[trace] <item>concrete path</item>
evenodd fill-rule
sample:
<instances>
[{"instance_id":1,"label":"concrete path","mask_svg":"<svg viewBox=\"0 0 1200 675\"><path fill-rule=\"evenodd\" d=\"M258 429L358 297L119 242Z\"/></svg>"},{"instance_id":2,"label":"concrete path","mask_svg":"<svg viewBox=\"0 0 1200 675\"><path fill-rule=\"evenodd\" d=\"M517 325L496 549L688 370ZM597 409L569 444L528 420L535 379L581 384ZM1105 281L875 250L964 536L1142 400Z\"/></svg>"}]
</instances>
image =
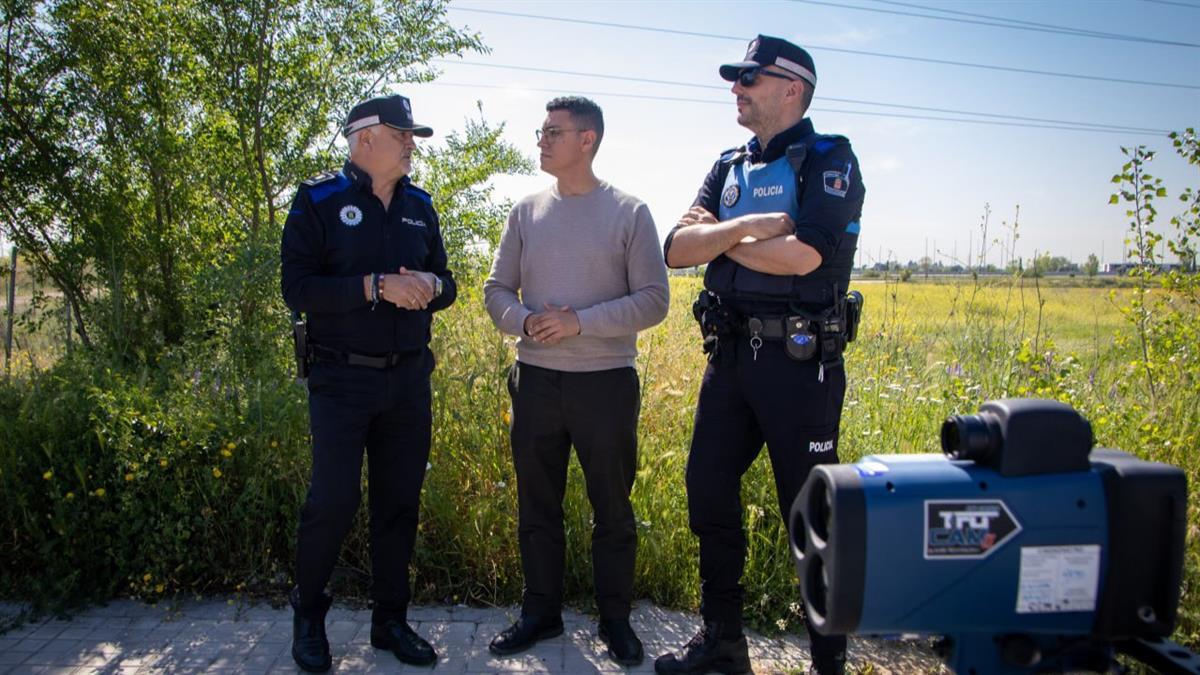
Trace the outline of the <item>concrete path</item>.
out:
<instances>
[{"instance_id":1,"label":"concrete path","mask_svg":"<svg viewBox=\"0 0 1200 675\"><path fill-rule=\"evenodd\" d=\"M100 673L298 673L290 654L291 609L217 599L154 607L125 599L82 612L70 620L43 619L0 634L0 674L35 673L81 674ZM609 661L596 633L595 619L574 611L564 612L565 634L543 642L523 654L505 658L493 657L486 648L491 639L517 617L518 608L473 608L462 606L413 607L409 613L410 624L440 653L436 667L417 668L400 663L390 652L373 649L369 644L370 610L334 606L326 621L333 653L334 673L394 673L457 674L529 672L565 674L607 672L653 673L653 657L678 648L694 635L699 622L695 614L664 610L642 601L633 612L632 623L646 646L647 658L640 667L625 669ZM851 641L851 670L872 674L937 672L940 668L924 642L856 639ZM775 639L749 634L751 653L756 673L806 673L809 662L807 640L791 635ZM0 620L17 614L19 606L0 604Z\"/></svg>"}]
</instances>

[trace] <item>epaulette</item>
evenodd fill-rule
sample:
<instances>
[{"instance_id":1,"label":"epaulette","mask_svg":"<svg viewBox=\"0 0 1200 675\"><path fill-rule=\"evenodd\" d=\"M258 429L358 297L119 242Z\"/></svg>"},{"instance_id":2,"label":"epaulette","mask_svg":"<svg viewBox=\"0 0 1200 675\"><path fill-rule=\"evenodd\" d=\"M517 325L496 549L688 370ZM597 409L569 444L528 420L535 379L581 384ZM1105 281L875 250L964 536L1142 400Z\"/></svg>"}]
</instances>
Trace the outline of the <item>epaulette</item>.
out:
<instances>
[{"instance_id":1,"label":"epaulette","mask_svg":"<svg viewBox=\"0 0 1200 675\"><path fill-rule=\"evenodd\" d=\"M746 146L742 145L723 151L718 161L725 163L735 163L741 161L744 157L748 155L748 150Z\"/></svg>"},{"instance_id":2,"label":"epaulette","mask_svg":"<svg viewBox=\"0 0 1200 675\"><path fill-rule=\"evenodd\" d=\"M335 179L338 174L332 171L324 171L303 181L302 184L309 186L315 186Z\"/></svg>"},{"instance_id":3,"label":"epaulette","mask_svg":"<svg viewBox=\"0 0 1200 675\"><path fill-rule=\"evenodd\" d=\"M308 196L314 204L319 203L331 195L347 189L351 184L348 178L340 172L326 172L302 182L308 189Z\"/></svg>"},{"instance_id":4,"label":"epaulette","mask_svg":"<svg viewBox=\"0 0 1200 675\"><path fill-rule=\"evenodd\" d=\"M826 135L820 134L816 139L811 146L816 153L823 155L828 154L831 150L840 145L847 145L850 143L847 137L839 135Z\"/></svg>"},{"instance_id":5,"label":"epaulette","mask_svg":"<svg viewBox=\"0 0 1200 675\"><path fill-rule=\"evenodd\" d=\"M431 206L432 206L432 198L430 194L422 189L410 184L406 186L406 192L412 194Z\"/></svg>"}]
</instances>

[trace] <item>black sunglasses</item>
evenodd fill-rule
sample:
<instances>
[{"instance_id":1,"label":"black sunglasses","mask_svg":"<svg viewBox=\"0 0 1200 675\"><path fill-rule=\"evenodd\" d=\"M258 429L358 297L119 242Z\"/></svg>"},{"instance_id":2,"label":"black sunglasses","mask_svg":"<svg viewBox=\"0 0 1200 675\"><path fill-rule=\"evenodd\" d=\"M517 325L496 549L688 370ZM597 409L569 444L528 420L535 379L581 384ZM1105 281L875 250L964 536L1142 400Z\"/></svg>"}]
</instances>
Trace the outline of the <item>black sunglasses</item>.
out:
<instances>
[{"instance_id":1,"label":"black sunglasses","mask_svg":"<svg viewBox=\"0 0 1200 675\"><path fill-rule=\"evenodd\" d=\"M763 67L752 67L740 71L737 77L737 81L744 87L750 87L755 84L759 75L773 77L790 81L796 81L797 78L793 78L786 75L767 70Z\"/></svg>"}]
</instances>

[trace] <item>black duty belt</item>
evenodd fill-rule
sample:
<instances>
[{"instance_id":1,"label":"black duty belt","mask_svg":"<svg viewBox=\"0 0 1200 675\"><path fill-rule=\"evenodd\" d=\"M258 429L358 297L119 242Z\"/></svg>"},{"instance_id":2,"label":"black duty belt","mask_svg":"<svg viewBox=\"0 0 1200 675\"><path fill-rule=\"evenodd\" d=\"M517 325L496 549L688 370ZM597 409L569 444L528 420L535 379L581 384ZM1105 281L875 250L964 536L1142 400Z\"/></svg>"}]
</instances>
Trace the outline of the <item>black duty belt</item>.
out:
<instances>
[{"instance_id":1,"label":"black duty belt","mask_svg":"<svg viewBox=\"0 0 1200 675\"><path fill-rule=\"evenodd\" d=\"M419 350L389 353L381 356L372 356L332 349L318 345L311 345L312 356L317 360L355 366L362 366L377 369L385 369L393 367L399 364L405 359L418 354Z\"/></svg>"},{"instance_id":2,"label":"black duty belt","mask_svg":"<svg viewBox=\"0 0 1200 675\"><path fill-rule=\"evenodd\" d=\"M798 327L809 327L810 323L806 318L799 316L749 316L736 322L736 332L740 335L750 336L757 335L765 339L781 339Z\"/></svg>"}]
</instances>

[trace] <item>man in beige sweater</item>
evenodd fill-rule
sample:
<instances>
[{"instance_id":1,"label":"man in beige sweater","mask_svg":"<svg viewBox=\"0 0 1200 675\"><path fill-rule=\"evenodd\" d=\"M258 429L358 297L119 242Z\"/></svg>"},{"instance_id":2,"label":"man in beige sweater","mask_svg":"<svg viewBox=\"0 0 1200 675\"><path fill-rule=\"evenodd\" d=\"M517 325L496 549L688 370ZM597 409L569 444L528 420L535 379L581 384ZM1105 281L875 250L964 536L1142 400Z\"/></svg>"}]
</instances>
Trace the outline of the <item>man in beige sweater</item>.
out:
<instances>
[{"instance_id":1,"label":"man in beige sweater","mask_svg":"<svg viewBox=\"0 0 1200 675\"><path fill-rule=\"evenodd\" d=\"M643 647L629 623L637 536L630 495L637 467L637 426L640 403L639 381L634 366L637 332L663 321L668 309L668 283L656 229L646 204L596 178L591 165L604 134L603 115L596 103L578 96L550 100L543 128L537 132L541 169L557 179L554 185L517 203L511 213L484 289L487 310L500 331L518 336L518 356L507 381L513 408L511 438L519 498L519 540L525 584L521 618L492 641L489 650L498 655L513 654L563 632L561 613L565 544L562 508L570 450L574 446L584 473L594 516L592 545L594 589L600 618L599 635L607 644L610 658L623 665L636 665L643 660Z\"/></svg>"}]
</instances>

